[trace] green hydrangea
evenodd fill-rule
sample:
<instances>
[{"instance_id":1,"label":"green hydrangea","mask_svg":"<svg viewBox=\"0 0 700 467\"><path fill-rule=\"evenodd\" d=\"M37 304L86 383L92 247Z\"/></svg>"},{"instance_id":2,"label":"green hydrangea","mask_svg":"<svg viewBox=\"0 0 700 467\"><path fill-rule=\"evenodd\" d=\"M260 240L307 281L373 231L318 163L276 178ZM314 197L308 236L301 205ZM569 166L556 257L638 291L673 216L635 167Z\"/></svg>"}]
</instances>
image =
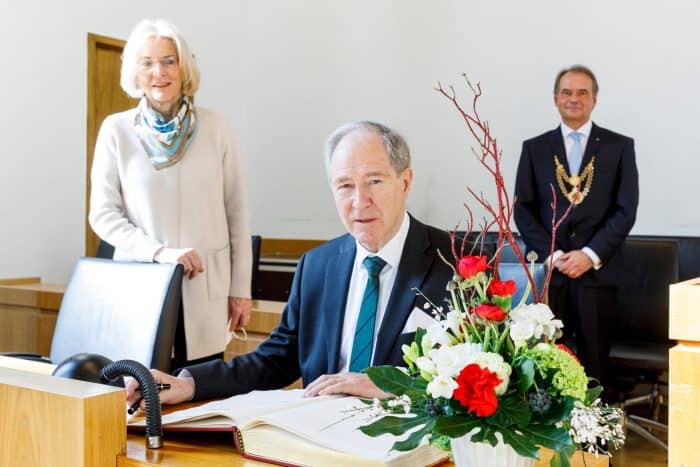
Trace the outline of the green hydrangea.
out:
<instances>
[{"instance_id":1,"label":"green hydrangea","mask_svg":"<svg viewBox=\"0 0 700 467\"><path fill-rule=\"evenodd\" d=\"M549 391L554 395L570 396L580 400L585 400L586 392L588 384L588 379L584 369L569 353L551 344L541 343L526 351L526 355L533 360L536 364L545 374L552 370L556 370L552 379L552 384L554 391Z\"/></svg>"}]
</instances>

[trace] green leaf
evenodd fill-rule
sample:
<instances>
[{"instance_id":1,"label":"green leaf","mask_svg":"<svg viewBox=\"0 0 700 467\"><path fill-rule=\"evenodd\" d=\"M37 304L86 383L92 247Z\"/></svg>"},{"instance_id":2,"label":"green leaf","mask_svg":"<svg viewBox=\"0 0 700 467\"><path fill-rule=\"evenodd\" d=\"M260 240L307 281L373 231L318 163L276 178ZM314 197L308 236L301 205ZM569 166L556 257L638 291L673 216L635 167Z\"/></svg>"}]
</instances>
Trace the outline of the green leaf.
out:
<instances>
[{"instance_id":1,"label":"green leaf","mask_svg":"<svg viewBox=\"0 0 700 467\"><path fill-rule=\"evenodd\" d=\"M437 417L435 424L436 433L448 436L452 438L457 438L464 435L477 426L486 426L485 422L481 419L472 416L458 415L454 415L452 416L441 416Z\"/></svg>"},{"instance_id":2,"label":"green leaf","mask_svg":"<svg viewBox=\"0 0 700 467\"><path fill-rule=\"evenodd\" d=\"M526 391L533 385L535 376L534 363L530 358L526 358L521 361L517 367L518 375L519 373L518 388L520 393L525 394L529 391Z\"/></svg>"},{"instance_id":3,"label":"green leaf","mask_svg":"<svg viewBox=\"0 0 700 467\"><path fill-rule=\"evenodd\" d=\"M575 398L566 396L560 401L554 400L550 409L546 413L533 417L540 423L544 425L552 425L561 421L567 419L574 406Z\"/></svg>"},{"instance_id":4,"label":"green leaf","mask_svg":"<svg viewBox=\"0 0 700 467\"><path fill-rule=\"evenodd\" d=\"M508 312L511 308L511 303L512 297L510 296L493 296L491 299L492 303L500 307L506 312Z\"/></svg>"},{"instance_id":5,"label":"green leaf","mask_svg":"<svg viewBox=\"0 0 700 467\"><path fill-rule=\"evenodd\" d=\"M499 401L497 410L492 416L487 419L487 423L498 425L503 427L507 427L515 425L522 426L526 426L530 421L532 417L531 411L528 405L518 394L507 397Z\"/></svg>"},{"instance_id":6,"label":"green leaf","mask_svg":"<svg viewBox=\"0 0 700 467\"><path fill-rule=\"evenodd\" d=\"M426 435L430 435L432 432L433 426L435 422L431 420L431 422L422 428L412 433L409 437L404 440L395 442L392 447L392 450L401 451L408 451L413 449L417 447L421 442Z\"/></svg>"},{"instance_id":7,"label":"green leaf","mask_svg":"<svg viewBox=\"0 0 700 467\"><path fill-rule=\"evenodd\" d=\"M423 415L425 416L407 417L385 416L367 425L361 426L359 429L366 435L374 437L387 433L395 435L400 435L415 427L431 422L432 417Z\"/></svg>"},{"instance_id":8,"label":"green leaf","mask_svg":"<svg viewBox=\"0 0 700 467\"><path fill-rule=\"evenodd\" d=\"M499 442L498 438L495 435L498 430L496 427L486 424L479 430L474 433L471 437L471 441L476 442L488 443L489 445L494 446Z\"/></svg>"},{"instance_id":9,"label":"green leaf","mask_svg":"<svg viewBox=\"0 0 700 467\"><path fill-rule=\"evenodd\" d=\"M390 365L383 365L385 366L370 367L366 369L366 373L375 385L384 391L398 396L406 394L413 400L425 395L425 389L427 385L426 380L413 378L395 367Z\"/></svg>"},{"instance_id":10,"label":"green leaf","mask_svg":"<svg viewBox=\"0 0 700 467\"><path fill-rule=\"evenodd\" d=\"M563 428L558 428L553 425L530 424L528 427L516 429L520 432L530 441L534 444L549 448L555 451L560 451L574 444L567 430Z\"/></svg>"},{"instance_id":11,"label":"green leaf","mask_svg":"<svg viewBox=\"0 0 700 467\"><path fill-rule=\"evenodd\" d=\"M595 401L600 396L603 391L604 387L600 385L589 389L587 389L585 399L585 405L589 405Z\"/></svg>"},{"instance_id":12,"label":"green leaf","mask_svg":"<svg viewBox=\"0 0 700 467\"><path fill-rule=\"evenodd\" d=\"M509 445L520 455L524 457L528 457L537 459L539 456L539 447L525 434L516 430L508 429L501 429L499 431L505 443Z\"/></svg>"},{"instance_id":13,"label":"green leaf","mask_svg":"<svg viewBox=\"0 0 700 467\"><path fill-rule=\"evenodd\" d=\"M415 334L414 342L418 344L420 355L423 356L422 347L422 341L423 337L427 332L424 328L420 327L418 327Z\"/></svg>"}]
</instances>

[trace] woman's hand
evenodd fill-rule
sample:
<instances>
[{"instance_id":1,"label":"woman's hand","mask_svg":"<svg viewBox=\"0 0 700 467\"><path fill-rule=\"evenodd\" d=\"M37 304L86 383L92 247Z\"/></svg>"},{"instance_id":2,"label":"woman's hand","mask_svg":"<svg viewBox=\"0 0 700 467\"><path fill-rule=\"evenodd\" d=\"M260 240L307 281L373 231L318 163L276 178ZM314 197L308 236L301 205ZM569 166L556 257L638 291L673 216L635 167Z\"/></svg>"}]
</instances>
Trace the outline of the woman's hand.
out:
<instances>
[{"instance_id":1,"label":"woman's hand","mask_svg":"<svg viewBox=\"0 0 700 467\"><path fill-rule=\"evenodd\" d=\"M229 321L229 331L232 332L248 325L250 321L252 306L252 300L248 298L233 297L229 297L228 303L229 303L228 315Z\"/></svg>"},{"instance_id":2,"label":"woman's hand","mask_svg":"<svg viewBox=\"0 0 700 467\"><path fill-rule=\"evenodd\" d=\"M204 268L203 263L196 251L192 248L177 249L163 247L154 256L154 261L159 263L182 264L184 268L184 272L190 279L194 278L197 274L204 272Z\"/></svg>"}]
</instances>

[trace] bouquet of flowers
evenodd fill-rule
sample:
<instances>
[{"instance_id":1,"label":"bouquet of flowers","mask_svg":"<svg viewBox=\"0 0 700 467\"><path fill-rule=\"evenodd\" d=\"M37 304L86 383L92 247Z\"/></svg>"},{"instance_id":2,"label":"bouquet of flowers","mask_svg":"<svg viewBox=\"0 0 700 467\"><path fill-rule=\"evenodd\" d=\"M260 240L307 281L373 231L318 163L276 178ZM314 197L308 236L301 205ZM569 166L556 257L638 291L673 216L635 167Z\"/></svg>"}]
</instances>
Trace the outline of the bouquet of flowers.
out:
<instances>
[{"instance_id":1,"label":"bouquet of flowers","mask_svg":"<svg viewBox=\"0 0 700 467\"><path fill-rule=\"evenodd\" d=\"M367 374L378 387L397 397L367 402L375 420L361 428L365 434L376 437L383 434L408 435L393 445L394 450L411 450L425 440L446 450L450 449L451 440L469 435L472 441L495 445L500 442L508 445L521 457L538 458L540 446L554 450L551 466L567 466L573 453L578 449L609 454L609 446L617 447L625 440L621 425L623 417L620 409L602 406L599 397L603 387L589 388L589 379L576 357L565 345L555 343L563 326L543 301L551 273L547 275L543 289L538 291L531 272L536 258L523 259L510 228L512 205L501 175L499 150L487 124L478 117L477 103L482 91L467 81L474 94L472 112L466 112L456 99L454 89L436 88L440 93L452 101L480 145L476 158L494 177L498 202L494 206L482 195L469 191L492 217L483 224L482 233L495 226L498 231L496 254L490 259L482 255L484 240L478 253L464 252L465 240L452 233L452 260L447 262L455 273L448 285L445 303L433 303L425 297L436 321L429 328L418 330L413 343L402 348L407 368L384 366L367 368ZM498 269L501 246L510 242L529 279L521 303L511 303L517 285L511 280L499 280ZM474 221L468 206L467 233L471 232ZM525 303L532 292L532 303Z\"/></svg>"}]
</instances>

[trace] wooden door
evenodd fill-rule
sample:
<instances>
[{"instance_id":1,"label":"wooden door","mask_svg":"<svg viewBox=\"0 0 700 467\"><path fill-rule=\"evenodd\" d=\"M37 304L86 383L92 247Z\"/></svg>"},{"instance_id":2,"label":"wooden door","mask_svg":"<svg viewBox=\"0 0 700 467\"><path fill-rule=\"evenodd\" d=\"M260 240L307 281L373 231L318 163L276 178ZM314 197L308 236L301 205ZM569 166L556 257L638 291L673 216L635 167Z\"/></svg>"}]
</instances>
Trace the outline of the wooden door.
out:
<instances>
[{"instance_id":1,"label":"wooden door","mask_svg":"<svg viewBox=\"0 0 700 467\"><path fill-rule=\"evenodd\" d=\"M95 144L98 132L102 122L107 115L134 107L138 103L137 99L130 98L121 88L119 83L121 62L121 56L125 42L121 40L104 36L88 33L87 66L87 153L86 173L85 256L95 256L100 240L89 225L88 218L90 206L90 193L91 185L90 176Z\"/></svg>"}]
</instances>

